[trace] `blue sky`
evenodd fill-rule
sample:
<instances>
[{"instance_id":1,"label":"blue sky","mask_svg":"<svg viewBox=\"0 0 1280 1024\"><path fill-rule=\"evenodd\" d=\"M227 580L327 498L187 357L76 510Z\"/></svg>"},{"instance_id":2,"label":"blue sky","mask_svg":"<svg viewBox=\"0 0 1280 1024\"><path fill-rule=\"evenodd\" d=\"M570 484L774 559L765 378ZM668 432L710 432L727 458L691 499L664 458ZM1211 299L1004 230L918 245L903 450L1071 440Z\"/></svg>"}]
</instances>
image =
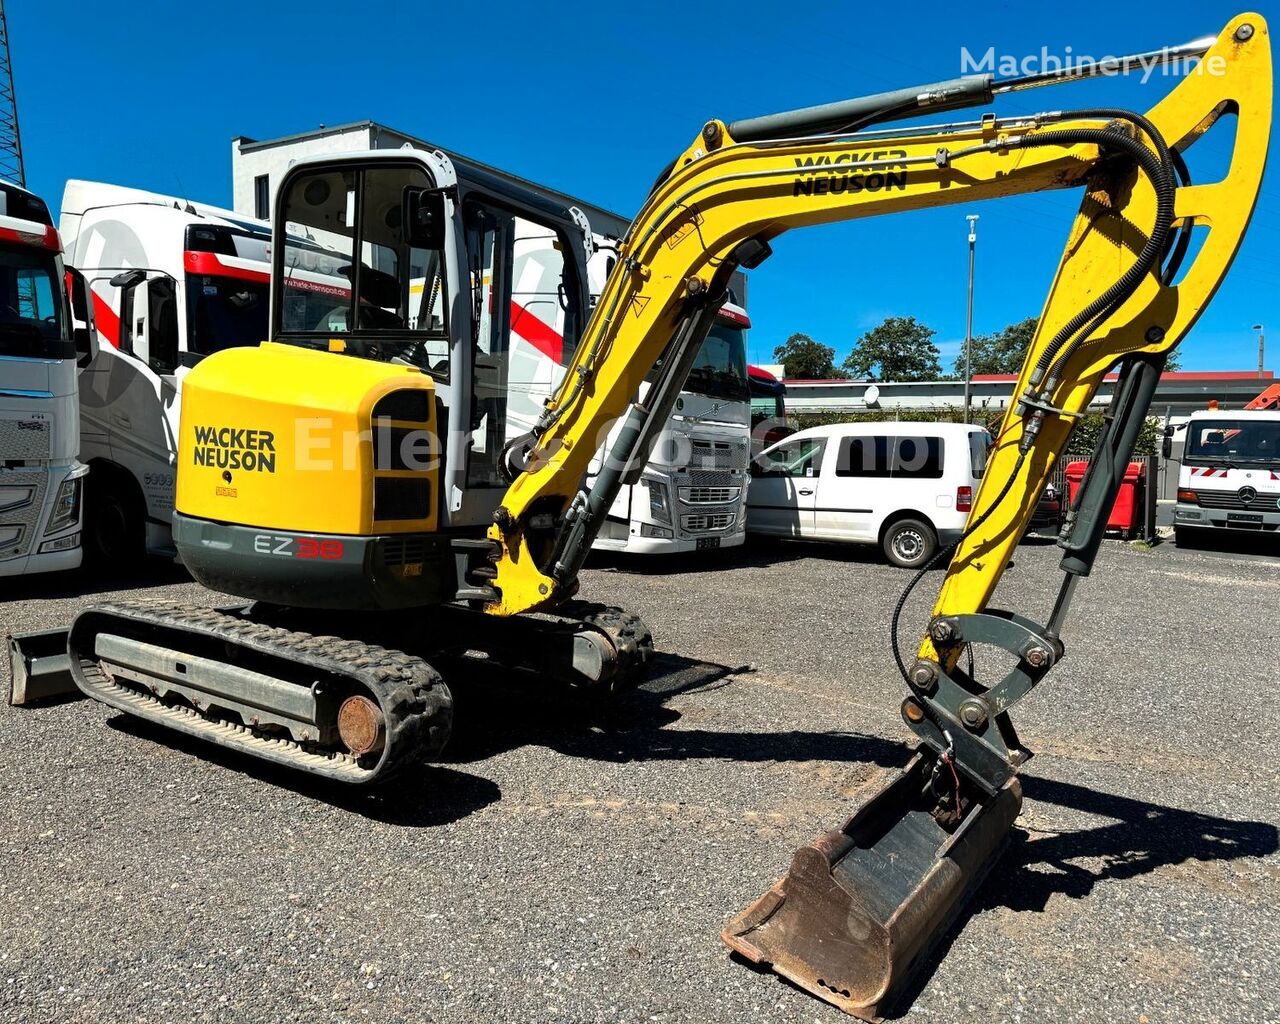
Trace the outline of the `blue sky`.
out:
<instances>
[{"instance_id":1,"label":"blue sky","mask_svg":"<svg viewBox=\"0 0 1280 1024\"><path fill-rule=\"evenodd\" d=\"M1007 3L968 6L880 4L677 3L605 4L335 2L182 4L160 3L52 5L45 0L16 0L6 5L29 184L57 207L66 178L83 177L169 192L229 206L231 137L266 138L353 120L374 119L629 215L637 209L655 175L713 115L728 120L952 77L961 73L961 52L1032 55L1042 48L1101 56L1153 49L1217 32L1243 3L1173 1L1107 4L1103 18L1085 8ZM752 359L771 362L772 348L793 331L804 331L845 354L863 331L888 315L914 315L935 329L947 366L959 348L965 318L966 212L980 214L974 331L981 334L1040 311L1076 202L1058 193L935 210L792 233L776 241L774 257L751 276ZM1271 165L1249 235L1228 281L1181 349L1187 369L1249 369L1256 366L1255 322L1269 326L1268 368L1280 369L1280 197L1273 137ZM1172 85L1157 73L1148 84L1110 79L1018 94L996 105L1002 114L1106 104L1146 110ZM1280 22L1273 2L1259 7Z\"/></svg>"}]
</instances>

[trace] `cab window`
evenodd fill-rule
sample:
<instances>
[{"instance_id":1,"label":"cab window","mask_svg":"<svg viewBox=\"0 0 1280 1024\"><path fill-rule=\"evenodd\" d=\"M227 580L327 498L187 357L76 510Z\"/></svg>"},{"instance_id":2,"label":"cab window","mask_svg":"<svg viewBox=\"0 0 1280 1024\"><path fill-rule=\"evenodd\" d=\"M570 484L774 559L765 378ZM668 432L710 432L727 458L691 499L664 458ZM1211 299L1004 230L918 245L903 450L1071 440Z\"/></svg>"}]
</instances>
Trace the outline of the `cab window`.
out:
<instances>
[{"instance_id":1,"label":"cab window","mask_svg":"<svg viewBox=\"0 0 1280 1024\"><path fill-rule=\"evenodd\" d=\"M467 270L473 334L472 347L474 391L468 481L472 486L493 487L506 486L500 460L507 443L531 431L543 411L542 396L553 393L562 381L567 364L572 361L580 326L576 264L571 257L574 243L554 230L495 204L468 201L463 209L468 265Z\"/></svg>"},{"instance_id":2,"label":"cab window","mask_svg":"<svg viewBox=\"0 0 1280 1024\"><path fill-rule=\"evenodd\" d=\"M825 449L825 439L808 438L788 442L761 455L752 464L752 475L763 477L813 477L818 475L822 454Z\"/></svg>"}]
</instances>

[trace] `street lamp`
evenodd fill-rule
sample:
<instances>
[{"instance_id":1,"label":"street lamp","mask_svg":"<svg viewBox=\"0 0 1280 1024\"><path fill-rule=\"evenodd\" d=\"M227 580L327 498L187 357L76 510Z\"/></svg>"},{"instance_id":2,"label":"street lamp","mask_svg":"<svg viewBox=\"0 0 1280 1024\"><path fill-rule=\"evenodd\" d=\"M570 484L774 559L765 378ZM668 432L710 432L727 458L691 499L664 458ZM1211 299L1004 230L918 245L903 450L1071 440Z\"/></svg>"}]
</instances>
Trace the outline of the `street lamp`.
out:
<instances>
[{"instance_id":1,"label":"street lamp","mask_svg":"<svg viewBox=\"0 0 1280 1024\"><path fill-rule=\"evenodd\" d=\"M1252 326L1252 330L1258 331L1258 375L1261 377L1264 373L1264 325L1260 323Z\"/></svg>"},{"instance_id":2,"label":"street lamp","mask_svg":"<svg viewBox=\"0 0 1280 1024\"><path fill-rule=\"evenodd\" d=\"M964 352L965 356L964 407L963 422L969 424L971 397L971 358L974 272L976 233L976 224L980 215L967 215L969 255L967 299L967 313L966 332Z\"/></svg>"}]
</instances>

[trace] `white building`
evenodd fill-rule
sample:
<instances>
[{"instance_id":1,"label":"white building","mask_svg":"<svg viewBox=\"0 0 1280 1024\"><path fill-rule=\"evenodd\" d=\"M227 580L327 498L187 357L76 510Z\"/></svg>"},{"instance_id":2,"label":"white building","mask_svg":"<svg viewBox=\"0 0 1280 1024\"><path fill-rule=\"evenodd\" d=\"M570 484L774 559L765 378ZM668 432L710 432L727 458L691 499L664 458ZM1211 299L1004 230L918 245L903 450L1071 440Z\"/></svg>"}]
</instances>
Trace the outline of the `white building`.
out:
<instances>
[{"instance_id":1,"label":"white building","mask_svg":"<svg viewBox=\"0 0 1280 1024\"><path fill-rule=\"evenodd\" d=\"M915 411L963 407L964 385L962 380L907 382L855 380L806 380L786 379L786 410L792 414L812 413L835 414L886 411L908 420ZM1151 407L1152 415L1162 415L1167 411L1176 418L1206 407L1210 400L1217 401L1222 408L1239 408L1276 382L1272 371L1175 371L1162 374ZM971 402L978 415L985 416L1004 411L1015 399L1017 374L978 374L972 379ZM1113 373L1106 376L1089 408L1103 410L1111 401L1118 374Z\"/></svg>"},{"instance_id":2,"label":"white building","mask_svg":"<svg viewBox=\"0 0 1280 1024\"><path fill-rule=\"evenodd\" d=\"M273 197L278 183L292 163L305 157L374 149L399 149L407 145L420 149L444 151L458 165L482 170L492 175L535 189L584 210L595 233L621 238L630 222L629 218L547 186L528 181L501 169L471 159L426 140L406 134L373 121L362 121L313 130L274 139L258 140L240 136L232 140L233 210L244 215L270 220Z\"/></svg>"}]
</instances>

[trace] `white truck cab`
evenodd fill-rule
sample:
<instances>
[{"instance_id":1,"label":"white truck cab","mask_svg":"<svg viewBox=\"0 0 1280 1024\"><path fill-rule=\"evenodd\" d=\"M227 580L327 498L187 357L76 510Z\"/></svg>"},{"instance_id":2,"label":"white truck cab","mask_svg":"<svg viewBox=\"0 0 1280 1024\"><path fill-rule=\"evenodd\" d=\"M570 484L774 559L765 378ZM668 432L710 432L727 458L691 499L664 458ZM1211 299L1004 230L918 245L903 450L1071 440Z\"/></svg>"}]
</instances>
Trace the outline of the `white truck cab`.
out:
<instances>
[{"instance_id":1,"label":"white truck cab","mask_svg":"<svg viewBox=\"0 0 1280 1024\"><path fill-rule=\"evenodd\" d=\"M87 560L108 567L125 567L144 553L174 555L170 529L174 498L176 452L182 384L186 372L206 355L223 348L261 343L267 335L270 225L232 212L178 198L103 183L70 180L64 191L60 225L69 264L81 271L91 292L99 351L80 380L81 460L89 466L85 547Z\"/></svg>"},{"instance_id":2,"label":"white truck cab","mask_svg":"<svg viewBox=\"0 0 1280 1024\"><path fill-rule=\"evenodd\" d=\"M1280 529L1280 410L1245 410L1236 411L1212 410L1193 412L1187 422L1174 516L1175 542L1180 546L1189 545L1212 530L1276 534Z\"/></svg>"},{"instance_id":3,"label":"white truck cab","mask_svg":"<svg viewBox=\"0 0 1280 1024\"><path fill-rule=\"evenodd\" d=\"M87 328L74 329L69 291L78 285L64 270L59 236L43 200L17 186L0 182L0 577L77 568L81 560L82 482L86 469L78 460L77 364L90 359L92 339Z\"/></svg>"},{"instance_id":4,"label":"white truck cab","mask_svg":"<svg viewBox=\"0 0 1280 1024\"><path fill-rule=\"evenodd\" d=\"M742 545L745 538L745 505L750 425L750 397L746 352L747 311L732 296L721 308L637 484L621 487L592 546L597 550L642 554L677 553ZM558 288L562 258L547 230L517 218L513 243L513 296L507 372L507 440L531 430L548 398L556 391L574 354L563 347L563 313ZM614 258L616 240L596 234L588 263L589 287L594 300L603 292ZM589 478L597 474L621 424L615 423L588 470ZM642 401L650 386L644 381L638 395Z\"/></svg>"}]
</instances>

